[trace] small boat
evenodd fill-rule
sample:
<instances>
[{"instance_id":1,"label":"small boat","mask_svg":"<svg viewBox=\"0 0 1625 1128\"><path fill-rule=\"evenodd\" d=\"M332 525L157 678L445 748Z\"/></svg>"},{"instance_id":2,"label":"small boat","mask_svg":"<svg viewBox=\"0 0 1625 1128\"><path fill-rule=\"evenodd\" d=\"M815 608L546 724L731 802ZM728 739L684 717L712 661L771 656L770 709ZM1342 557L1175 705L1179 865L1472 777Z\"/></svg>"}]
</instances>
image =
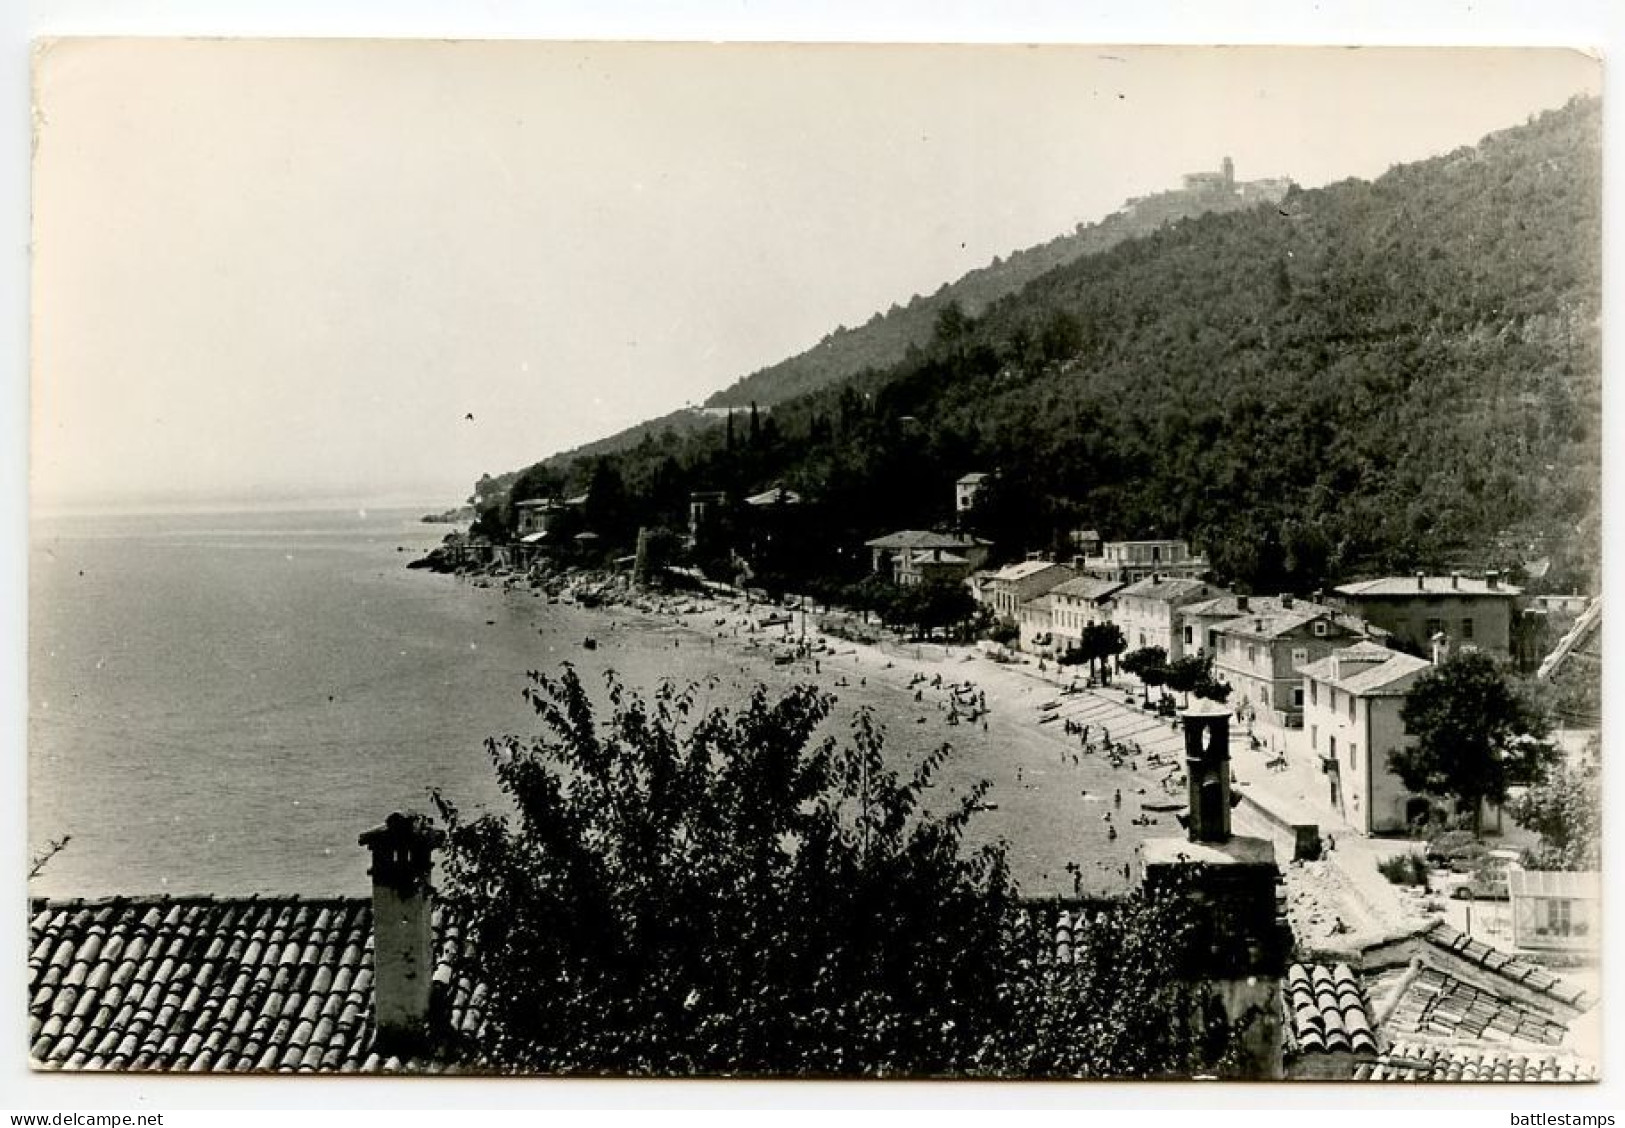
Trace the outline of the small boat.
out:
<instances>
[{"instance_id":1,"label":"small boat","mask_svg":"<svg viewBox=\"0 0 1625 1128\"><path fill-rule=\"evenodd\" d=\"M1052 700L1039 706L1040 711L1051 711L1059 708L1061 702Z\"/></svg>"},{"instance_id":2,"label":"small boat","mask_svg":"<svg viewBox=\"0 0 1625 1128\"><path fill-rule=\"evenodd\" d=\"M1143 810L1160 813L1175 813L1183 811L1186 807L1186 803L1156 802L1142 802L1140 805Z\"/></svg>"},{"instance_id":3,"label":"small boat","mask_svg":"<svg viewBox=\"0 0 1625 1128\"><path fill-rule=\"evenodd\" d=\"M584 639L582 645L585 650L595 650L597 647L597 642L595 638L589 636Z\"/></svg>"}]
</instances>

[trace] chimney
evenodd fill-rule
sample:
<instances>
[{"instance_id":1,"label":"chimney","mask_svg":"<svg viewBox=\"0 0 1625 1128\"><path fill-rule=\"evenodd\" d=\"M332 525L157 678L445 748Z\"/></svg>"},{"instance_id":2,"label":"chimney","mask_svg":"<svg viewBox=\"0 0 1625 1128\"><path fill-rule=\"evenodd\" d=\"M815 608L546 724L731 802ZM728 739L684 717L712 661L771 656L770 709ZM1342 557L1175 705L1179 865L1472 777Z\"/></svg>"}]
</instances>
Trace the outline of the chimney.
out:
<instances>
[{"instance_id":1,"label":"chimney","mask_svg":"<svg viewBox=\"0 0 1625 1128\"><path fill-rule=\"evenodd\" d=\"M1198 700L1182 717L1186 751L1189 811L1187 826L1190 841L1204 843L1225 843L1231 838L1230 817L1231 808L1229 746L1229 709L1217 703Z\"/></svg>"},{"instance_id":2,"label":"chimney","mask_svg":"<svg viewBox=\"0 0 1625 1128\"><path fill-rule=\"evenodd\" d=\"M1245 614L1250 611L1249 597L1245 595L1241 595L1237 597L1237 609L1239 613Z\"/></svg>"},{"instance_id":3,"label":"chimney","mask_svg":"<svg viewBox=\"0 0 1625 1128\"><path fill-rule=\"evenodd\" d=\"M1294 597L1290 594L1283 594L1280 598L1281 607L1285 610L1291 610L1294 605Z\"/></svg>"},{"instance_id":4,"label":"chimney","mask_svg":"<svg viewBox=\"0 0 1625 1128\"><path fill-rule=\"evenodd\" d=\"M373 998L377 1045L383 1053L408 1054L424 1049L429 1041L434 948L430 878L433 851L445 837L425 816L393 813L383 825L359 835L359 843L371 850L373 889Z\"/></svg>"},{"instance_id":5,"label":"chimney","mask_svg":"<svg viewBox=\"0 0 1625 1128\"><path fill-rule=\"evenodd\" d=\"M1153 584L1160 584L1162 579L1160 573L1153 572L1151 577Z\"/></svg>"},{"instance_id":6,"label":"chimney","mask_svg":"<svg viewBox=\"0 0 1625 1128\"><path fill-rule=\"evenodd\" d=\"M1461 573L1458 571L1453 571L1451 574L1451 584L1452 590L1457 590L1460 586Z\"/></svg>"},{"instance_id":7,"label":"chimney","mask_svg":"<svg viewBox=\"0 0 1625 1128\"><path fill-rule=\"evenodd\" d=\"M1416 574L1417 591L1425 591L1425 574L1419 570Z\"/></svg>"},{"instance_id":8,"label":"chimney","mask_svg":"<svg viewBox=\"0 0 1625 1128\"><path fill-rule=\"evenodd\" d=\"M1499 586L1499 571L1491 569L1484 572L1484 580L1487 586L1491 590L1498 590Z\"/></svg>"}]
</instances>

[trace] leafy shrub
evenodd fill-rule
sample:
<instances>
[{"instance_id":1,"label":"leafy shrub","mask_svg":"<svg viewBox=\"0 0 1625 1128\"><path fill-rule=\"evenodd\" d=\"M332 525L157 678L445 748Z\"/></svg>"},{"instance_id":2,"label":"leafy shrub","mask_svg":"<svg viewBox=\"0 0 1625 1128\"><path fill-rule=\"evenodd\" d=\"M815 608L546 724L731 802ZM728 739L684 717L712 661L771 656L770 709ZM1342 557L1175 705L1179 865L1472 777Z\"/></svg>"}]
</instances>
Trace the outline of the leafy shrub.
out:
<instances>
[{"instance_id":1,"label":"leafy shrub","mask_svg":"<svg viewBox=\"0 0 1625 1128\"><path fill-rule=\"evenodd\" d=\"M1419 852L1411 851L1378 861L1377 868L1390 883L1405 886L1427 886L1429 870L1427 861Z\"/></svg>"}]
</instances>

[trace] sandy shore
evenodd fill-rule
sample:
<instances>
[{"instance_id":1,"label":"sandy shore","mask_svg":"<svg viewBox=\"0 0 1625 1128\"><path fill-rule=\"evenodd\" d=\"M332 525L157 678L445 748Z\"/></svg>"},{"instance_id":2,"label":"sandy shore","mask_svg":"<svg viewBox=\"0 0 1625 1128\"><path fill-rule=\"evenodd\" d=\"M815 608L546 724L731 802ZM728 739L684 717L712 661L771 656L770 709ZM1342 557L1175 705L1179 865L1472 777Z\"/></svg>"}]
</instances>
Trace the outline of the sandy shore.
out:
<instances>
[{"instance_id":1,"label":"sandy shore","mask_svg":"<svg viewBox=\"0 0 1625 1128\"><path fill-rule=\"evenodd\" d=\"M904 773L921 757L946 743L952 751L932 790L945 809L984 779L991 785L966 837L972 845L1003 841L1013 876L1025 896L1098 896L1126 890L1135 845L1145 837L1183 834L1169 808L1183 803L1181 739L1171 723L1124 706L1124 690L1072 690L1074 679L1024 663L998 664L970 646L898 642L860 643L822 633L815 614L710 597L636 595L624 601L591 609L597 627L591 651L583 647L569 657L578 663L612 664L631 680L653 657L665 676L716 684L705 705L736 701L756 685L813 684L831 692L838 701L829 728L840 736L858 709L867 709L883 727L887 759Z\"/></svg>"}]
</instances>

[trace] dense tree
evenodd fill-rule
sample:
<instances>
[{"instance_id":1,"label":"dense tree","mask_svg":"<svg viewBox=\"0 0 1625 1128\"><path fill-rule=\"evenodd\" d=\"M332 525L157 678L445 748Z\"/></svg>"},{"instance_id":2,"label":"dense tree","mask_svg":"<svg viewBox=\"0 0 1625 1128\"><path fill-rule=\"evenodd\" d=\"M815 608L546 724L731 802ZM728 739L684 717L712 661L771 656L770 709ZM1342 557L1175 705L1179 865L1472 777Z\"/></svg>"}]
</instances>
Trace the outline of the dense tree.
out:
<instances>
[{"instance_id":1,"label":"dense tree","mask_svg":"<svg viewBox=\"0 0 1625 1128\"><path fill-rule=\"evenodd\" d=\"M1421 675L1409 691L1400 713L1410 743L1390 753L1389 764L1409 790L1452 797L1470 814L1474 831L1479 830L1484 802L1503 803L1510 786L1535 782L1556 754L1545 740L1547 727L1544 717L1529 705L1508 681L1495 659L1480 650L1458 653Z\"/></svg>"},{"instance_id":2,"label":"dense tree","mask_svg":"<svg viewBox=\"0 0 1625 1128\"><path fill-rule=\"evenodd\" d=\"M1186 705L1192 692L1206 699L1222 702L1228 699L1231 689L1229 684L1215 677L1213 673L1213 659L1210 654L1186 656L1168 664L1165 673L1165 680L1167 687L1183 694Z\"/></svg>"},{"instance_id":3,"label":"dense tree","mask_svg":"<svg viewBox=\"0 0 1625 1128\"><path fill-rule=\"evenodd\" d=\"M1053 935L1017 900L999 848L965 849L964 830L986 789L976 786L942 812L924 802L948 747L928 756L904 779L886 763L879 730L860 712L847 742L820 736L834 699L807 686L772 701L761 687L738 711L698 709L696 689L664 684L647 698L608 678L609 717L601 722L586 688L568 665L559 679L532 671L526 693L545 729L538 738L488 741L492 763L516 814L469 819L437 795L449 832L442 895L462 922L486 987L487 1035L459 1052L478 1068L552 1073L1063 1076L1156 1076L1212 1069L1233 1052L1240 1030L1205 1008L1201 991L1177 977L1174 953L1196 953L1201 923L1186 897L1145 894L1076 922L1068 962L1055 961Z\"/></svg>"},{"instance_id":4,"label":"dense tree","mask_svg":"<svg viewBox=\"0 0 1625 1128\"><path fill-rule=\"evenodd\" d=\"M1098 622L1085 625L1080 632L1080 648L1083 656L1090 664L1092 676L1098 676L1105 680L1109 680L1110 664L1109 660L1123 653L1127 645L1126 639L1118 625L1110 622Z\"/></svg>"},{"instance_id":5,"label":"dense tree","mask_svg":"<svg viewBox=\"0 0 1625 1128\"><path fill-rule=\"evenodd\" d=\"M1206 551L1219 578L1263 590L1311 590L1360 572L1452 568L1464 556L1498 566L1541 555L1554 561L1553 581L1589 583L1600 551L1600 106L1593 98L1454 154L1395 168L1373 182L1351 180L1291 195L1285 205L1202 216L1055 265L1004 297L979 303L956 291L920 301L908 345L865 351L869 328L832 336L826 344L862 358L832 387L788 377L761 423L761 443L727 451L723 424L688 423L675 447L634 445L618 454L634 510L630 525L680 522L677 495L645 489L651 460L676 459L689 489L759 489L776 480L792 481L810 500L804 520L814 550L797 561L808 576L838 565L837 549L898 528L928 528L953 520L951 483L970 468L998 472L966 525L994 541L1001 560L1055 545L1080 522L1111 537L1184 536ZM560 461L577 491L592 471L591 456ZM724 398L743 407L755 392Z\"/></svg>"},{"instance_id":6,"label":"dense tree","mask_svg":"<svg viewBox=\"0 0 1625 1128\"><path fill-rule=\"evenodd\" d=\"M1149 701L1149 689L1165 684L1168 660L1165 648L1153 645L1139 648L1125 654L1118 663L1120 669L1138 678L1145 690L1145 699Z\"/></svg>"},{"instance_id":7,"label":"dense tree","mask_svg":"<svg viewBox=\"0 0 1625 1128\"><path fill-rule=\"evenodd\" d=\"M1516 824L1540 834L1540 842L1533 859L1538 868L1562 870L1598 870L1601 866L1602 803L1600 764L1595 757L1589 757L1575 765L1560 760L1548 769L1543 779L1529 787L1511 806L1511 814Z\"/></svg>"}]
</instances>

